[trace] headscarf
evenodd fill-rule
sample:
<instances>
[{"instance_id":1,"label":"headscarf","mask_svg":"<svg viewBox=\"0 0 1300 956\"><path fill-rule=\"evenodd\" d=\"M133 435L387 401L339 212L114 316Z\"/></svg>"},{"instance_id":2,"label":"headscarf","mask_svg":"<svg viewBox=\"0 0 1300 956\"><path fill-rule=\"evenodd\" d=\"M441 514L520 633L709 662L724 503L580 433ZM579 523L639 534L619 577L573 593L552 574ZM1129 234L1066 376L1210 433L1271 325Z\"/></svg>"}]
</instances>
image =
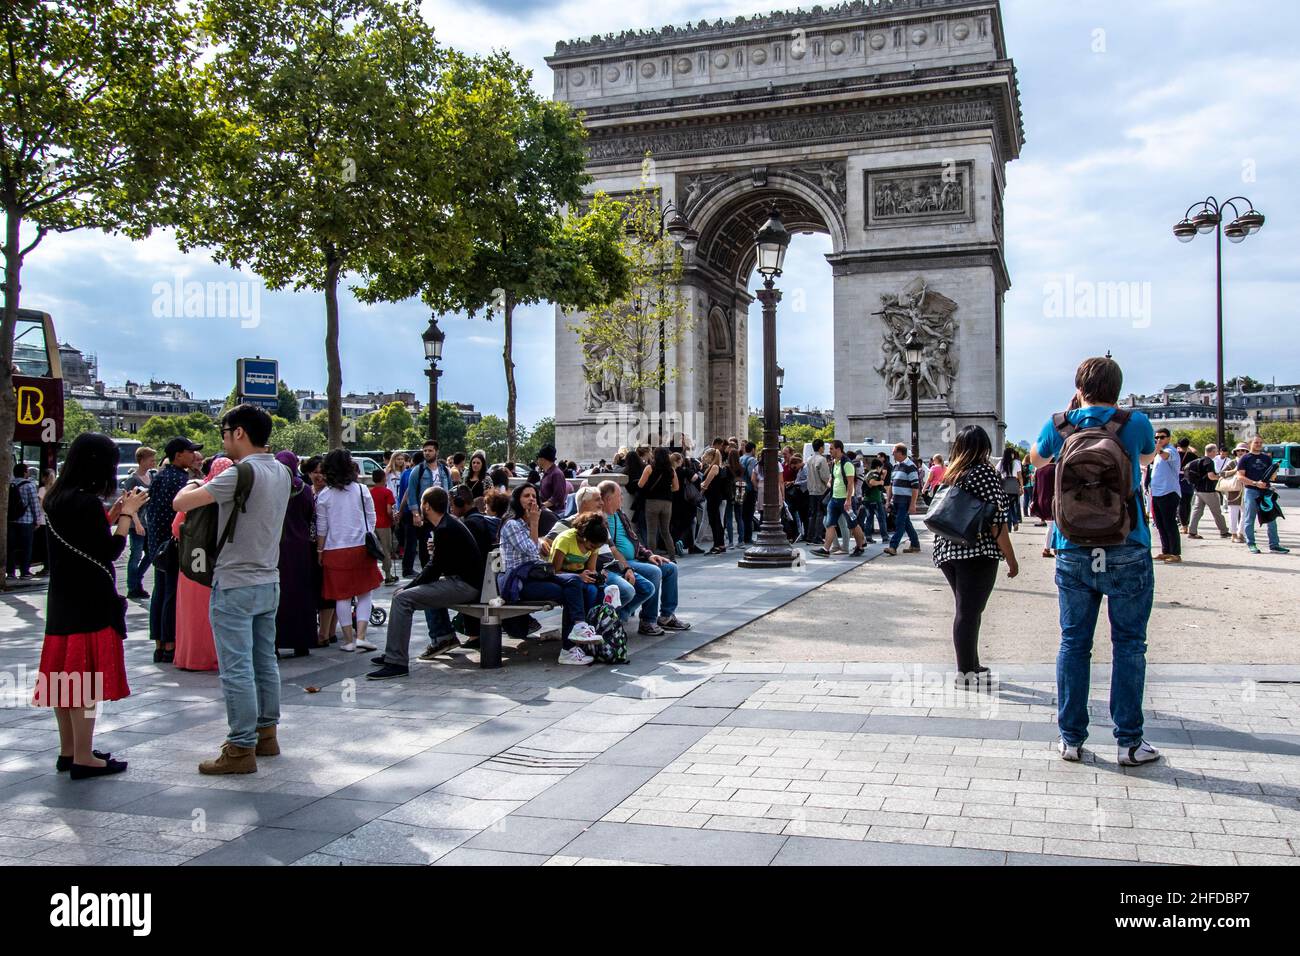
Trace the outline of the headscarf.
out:
<instances>
[{"instance_id":1,"label":"headscarf","mask_svg":"<svg viewBox=\"0 0 1300 956\"><path fill-rule=\"evenodd\" d=\"M300 465L298 456L290 450L285 449L275 454L275 458L289 469L291 475L293 492L296 493L302 488L304 481L299 472Z\"/></svg>"},{"instance_id":2,"label":"headscarf","mask_svg":"<svg viewBox=\"0 0 1300 956\"><path fill-rule=\"evenodd\" d=\"M235 463L228 457L222 456L214 459L211 464L208 475L204 479L205 484L211 481L225 470L232 466Z\"/></svg>"}]
</instances>

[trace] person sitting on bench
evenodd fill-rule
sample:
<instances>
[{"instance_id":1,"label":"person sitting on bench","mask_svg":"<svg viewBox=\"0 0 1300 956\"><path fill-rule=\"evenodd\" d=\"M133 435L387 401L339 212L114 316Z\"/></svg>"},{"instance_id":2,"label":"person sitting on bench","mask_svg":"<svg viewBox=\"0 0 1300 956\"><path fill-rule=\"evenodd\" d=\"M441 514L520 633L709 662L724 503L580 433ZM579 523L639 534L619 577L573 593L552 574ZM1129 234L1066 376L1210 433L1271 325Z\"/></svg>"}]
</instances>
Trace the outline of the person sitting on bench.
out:
<instances>
[{"instance_id":1,"label":"person sitting on bench","mask_svg":"<svg viewBox=\"0 0 1300 956\"><path fill-rule=\"evenodd\" d=\"M486 561L473 536L463 523L449 513L448 493L435 485L424 492L420 500L422 516L432 530L430 559L415 579L394 593L388 624L386 649L382 656L372 659L380 668L366 675L368 679L378 680L407 676L409 672L409 648L412 617L416 610L445 609L456 605L474 603L479 599ZM454 633L447 636L440 650L459 643Z\"/></svg>"}]
</instances>

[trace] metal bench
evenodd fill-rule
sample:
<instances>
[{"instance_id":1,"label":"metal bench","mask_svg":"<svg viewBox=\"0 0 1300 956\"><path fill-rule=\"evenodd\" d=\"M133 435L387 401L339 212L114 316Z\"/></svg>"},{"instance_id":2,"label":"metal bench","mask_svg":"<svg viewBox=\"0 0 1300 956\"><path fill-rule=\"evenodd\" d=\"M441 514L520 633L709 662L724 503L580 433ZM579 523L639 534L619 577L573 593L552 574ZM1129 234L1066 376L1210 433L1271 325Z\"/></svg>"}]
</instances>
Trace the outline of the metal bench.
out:
<instances>
[{"instance_id":1,"label":"metal bench","mask_svg":"<svg viewBox=\"0 0 1300 956\"><path fill-rule=\"evenodd\" d=\"M503 603L495 606L491 603L500 597L497 584L497 574L504 571L504 562L499 549L492 549L486 562L479 602L471 604L455 605L452 610L480 621L480 668L485 669L496 669L502 666L501 652L502 644L502 622L508 619L552 610L556 605L550 602L528 603Z\"/></svg>"}]
</instances>

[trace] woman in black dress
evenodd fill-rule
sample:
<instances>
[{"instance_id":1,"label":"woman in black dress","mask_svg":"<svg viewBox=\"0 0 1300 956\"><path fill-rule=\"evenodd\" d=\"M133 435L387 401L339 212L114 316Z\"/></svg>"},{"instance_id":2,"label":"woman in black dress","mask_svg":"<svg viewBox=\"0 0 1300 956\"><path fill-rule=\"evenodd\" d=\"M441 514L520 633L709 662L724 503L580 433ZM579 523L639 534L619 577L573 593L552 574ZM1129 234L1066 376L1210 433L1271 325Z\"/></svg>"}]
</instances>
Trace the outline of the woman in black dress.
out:
<instances>
[{"instance_id":1,"label":"woman in black dress","mask_svg":"<svg viewBox=\"0 0 1300 956\"><path fill-rule=\"evenodd\" d=\"M715 554L725 552L726 548L722 516L723 505L729 500L734 485L730 477L729 469L724 468L719 451L714 448L708 448L704 453L702 460L703 479L702 490L705 496L707 514L713 542L713 546L708 553Z\"/></svg>"},{"instance_id":2,"label":"woman in black dress","mask_svg":"<svg viewBox=\"0 0 1300 956\"><path fill-rule=\"evenodd\" d=\"M280 544L279 573L280 599L276 617L276 650L291 651L295 657L307 656L317 640L316 616L319 586L316 576L318 570L314 542L314 495L310 486L299 474L299 460L293 452L286 450L277 453L276 458L289 469L292 479L291 492L283 523Z\"/></svg>"},{"instance_id":3,"label":"woman in black dress","mask_svg":"<svg viewBox=\"0 0 1300 956\"><path fill-rule=\"evenodd\" d=\"M126 599L117 593L115 563L124 549L133 518L149 497L146 489L128 490L106 513L101 499L115 492L118 451L112 440L101 433L84 433L73 440L61 474L44 499L50 548L46 624L34 704L54 707L61 743L55 770L71 772L72 780L121 773L128 764L92 750L96 706L101 702L123 699L129 695L122 645L126 635Z\"/></svg>"}]
</instances>

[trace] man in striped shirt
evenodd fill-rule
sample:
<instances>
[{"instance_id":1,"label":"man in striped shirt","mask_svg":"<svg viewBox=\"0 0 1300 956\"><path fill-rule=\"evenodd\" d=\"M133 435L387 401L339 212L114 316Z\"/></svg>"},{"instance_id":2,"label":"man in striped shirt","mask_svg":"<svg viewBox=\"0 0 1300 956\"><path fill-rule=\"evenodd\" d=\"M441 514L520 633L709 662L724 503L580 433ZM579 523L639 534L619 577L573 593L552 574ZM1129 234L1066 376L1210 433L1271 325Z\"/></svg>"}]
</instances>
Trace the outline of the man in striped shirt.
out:
<instances>
[{"instance_id":1,"label":"man in striped shirt","mask_svg":"<svg viewBox=\"0 0 1300 956\"><path fill-rule=\"evenodd\" d=\"M890 479L890 499L895 521L895 529L888 547L883 550L886 555L896 555L905 531L910 542L905 552L919 552L919 537L909 516L916 511L916 501L920 488L918 468L908 456L906 445L899 443L893 449L893 464Z\"/></svg>"}]
</instances>

